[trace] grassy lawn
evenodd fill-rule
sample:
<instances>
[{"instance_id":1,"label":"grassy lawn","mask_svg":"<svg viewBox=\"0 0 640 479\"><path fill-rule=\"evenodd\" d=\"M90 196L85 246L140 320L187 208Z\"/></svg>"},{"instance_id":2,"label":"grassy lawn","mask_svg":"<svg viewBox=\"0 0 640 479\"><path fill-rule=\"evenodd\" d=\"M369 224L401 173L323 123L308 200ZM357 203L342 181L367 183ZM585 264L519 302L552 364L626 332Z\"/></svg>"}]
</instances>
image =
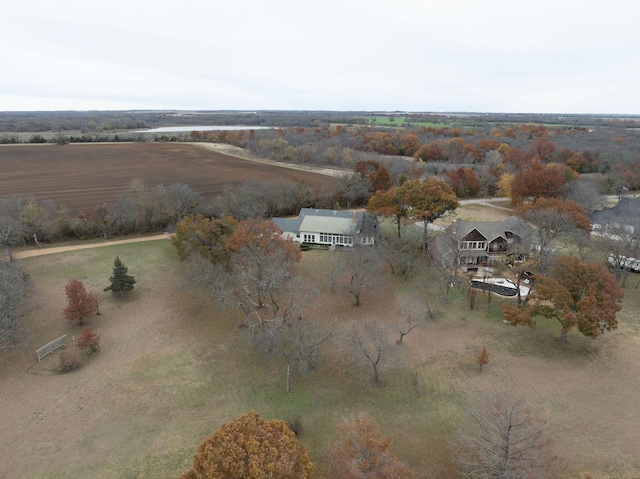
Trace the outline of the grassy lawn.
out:
<instances>
[{"instance_id":1,"label":"grassy lawn","mask_svg":"<svg viewBox=\"0 0 640 479\"><path fill-rule=\"evenodd\" d=\"M47 303L29 326L43 338L50 336L54 328L76 331L60 319L64 283L71 278L83 280L89 289L100 289L107 284L114 258L118 255L138 282L129 298L106 297L102 303L103 315L92 323L104 342L98 357L75 372L58 376L31 376L23 391L32 397L40 390L58 398L53 404L44 395L36 407L46 412L49 408L60 431L50 439L34 435L42 433L28 420L35 406L30 398L24 425L17 433L16 444L33 442L40 454L21 477L33 479L79 477L112 478L177 477L189 466L201 438L252 408L268 419L302 420L300 440L309 446L312 460L322 467L322 451L337 438L336 425L348 415L366 411L378 421L383 433L393 438L392 451L415 471L418 478L455 477L450 441L454 429L464 420L467 405L480 392L506 386L526 397L549 418L564 457L570 457L570 477L582 477L579 471L590 471L594 477L626 477L632 457L633 440L610 461L605 451L598 454L596 445L634 436L639 419L617 422L616 412L603 410L597 422L588 422L593 407L606 402L608 393L624 397L640 387L634 373L625 369L634 359L629 348L638 342L640 293L628 287L619 331L595 342L572 333L567 349L554 344L560 328L552 322L540 321L536 329L514 328L503 323L497 297L489 303L481 298L478 309L470 311L464 288L452 289L449 302L441 304L437 321L408 335L396 361L385 365L382 387L370 384L368 367L360 365L339 345L345 330L340 328L316 370L294 373L293 394L285 394L285 363L278 357L252 349L247 330L237 327L241 320L236 311L222 311L196 293L181 287L182 267L168 241L153 241L44 256L23 261ZM426 288L433 299L437 294L438 273L430 269L417 272L409 282L390 276L384 292L365 292L361 308L353 308L351 299L326 292L327 251L305 251L300 269L321 287L321 300L308 316L318 321L334 321L339 326L377 314L380 320L391 322L398 319L398 308L389 306L400 296L422 293ZM473 355L485 344L491 359L482 374L473 362ZM575 393L589 386L590 398ZM21 457L25 450L14 450L8 457ZM609 419L617 431L601 427ZM578 423L586 434L573 434Z\"/></svg>"}]
</instances>

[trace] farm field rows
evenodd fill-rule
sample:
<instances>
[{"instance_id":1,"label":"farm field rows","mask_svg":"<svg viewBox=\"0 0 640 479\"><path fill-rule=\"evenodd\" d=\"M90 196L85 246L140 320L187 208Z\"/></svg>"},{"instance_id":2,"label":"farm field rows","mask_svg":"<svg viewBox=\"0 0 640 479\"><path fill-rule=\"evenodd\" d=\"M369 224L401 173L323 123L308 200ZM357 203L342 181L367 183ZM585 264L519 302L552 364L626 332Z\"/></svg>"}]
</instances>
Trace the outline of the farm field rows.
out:
<instances>
[{"instance_id":1,"label":"farm field rows","mask_svg":"<svg viewBox=\"0 0 640 479\"><path fill-rule=\"evenodd\" d=\"M227 154L204 145L180 143L123 143L93 144L45 145L4 145L0 147L0 197L15 194L34 194L39 201L52 200L74 212L115 201L118 195L127 189L131 180L140 179L148 186L165 185L178 182L187 184L207 201L222 193L225 186L239 184L250 178L258 180L304 180L306 185L314 191L327 190L337 183L336 178L297 168L287 168L263 161L252 161Z\"/></svg>"}]
</instances>

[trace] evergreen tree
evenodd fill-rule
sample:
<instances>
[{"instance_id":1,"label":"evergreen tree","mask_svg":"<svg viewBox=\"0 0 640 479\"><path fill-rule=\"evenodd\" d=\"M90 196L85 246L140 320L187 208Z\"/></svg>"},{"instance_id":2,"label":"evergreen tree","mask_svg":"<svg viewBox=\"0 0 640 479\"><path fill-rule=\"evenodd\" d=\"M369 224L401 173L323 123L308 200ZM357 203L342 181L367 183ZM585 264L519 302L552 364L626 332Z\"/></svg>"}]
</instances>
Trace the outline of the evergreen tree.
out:
<instances>
[{"instance_id":1,"label":"evergreen tree","mask_svg":"<svg viewBox=\"0 0 640 479\"><path fill-rule=\"evenodd\" d=\"M122 297L125 292L131 291L133 289L136 282L133 276L128 275L128 269L121 261L118 256L115 258L112 276L110 278L110 286L104 289L104 291L110 291L114 294L119 293Z\"/></svg>"}]
</instances>

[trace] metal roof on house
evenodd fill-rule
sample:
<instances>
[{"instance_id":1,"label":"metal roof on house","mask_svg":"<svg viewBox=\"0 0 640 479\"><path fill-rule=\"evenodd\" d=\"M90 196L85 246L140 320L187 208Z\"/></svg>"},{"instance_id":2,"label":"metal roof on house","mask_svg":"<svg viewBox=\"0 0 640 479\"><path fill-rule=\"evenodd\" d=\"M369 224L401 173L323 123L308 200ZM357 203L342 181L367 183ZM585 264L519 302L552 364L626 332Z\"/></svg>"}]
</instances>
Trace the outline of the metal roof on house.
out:
<instances>
[{"instance_id":1,"label":"metal roof on house","mask_svg":"<svg viewBox=\"0 0 640 479\"><path fill-rule=\"evenodd\" d=\"M301 222L300 218L293 219L287 218L272 218L272 220L281 231L286 232L293 232L297 233L299 230L299 226Z\"/></svg>"},{"instance_id":2,"label":"metal roof on house","mask_svg":"<svg viewBox=\"0 0 640 479\"><path fill-rule=\"evenodd\" d=\"M324 209L302 208L297 219L277 218L273 218L274 223L284 232L288 232L296 234L301 232L316 233L326 233L335 234L354 235L359 232L363 224L364 213L348 210L332 210Z\"/></svg>"},{"instance_id":3,"label":"metal roof on house","mask_svg":"<svg viewBox=\"0 0 640 479\"><path fill-rule=\"evenodd\" d=\"M328 233L335 234L354 235L356 232L357 220L354 222L352 218L337 217L329 216L315 216L309 215L304 217L300 226L300 231L315 233Z\"/></svg>"},{"instance_id":4,"label":"metal roof on house","mask_svg":"<svg viewBox=\"0 0 640 479\"><path fill-rule=\"evenodd\" d=\"M615 206L606 208L592 213L588 216L592 224L606 224L610 222L615 222L621 218L625 220L631 220L637 222L637 219L640 215L640 198L634 198L622 197Z\"/></svg>"}]
</instances>

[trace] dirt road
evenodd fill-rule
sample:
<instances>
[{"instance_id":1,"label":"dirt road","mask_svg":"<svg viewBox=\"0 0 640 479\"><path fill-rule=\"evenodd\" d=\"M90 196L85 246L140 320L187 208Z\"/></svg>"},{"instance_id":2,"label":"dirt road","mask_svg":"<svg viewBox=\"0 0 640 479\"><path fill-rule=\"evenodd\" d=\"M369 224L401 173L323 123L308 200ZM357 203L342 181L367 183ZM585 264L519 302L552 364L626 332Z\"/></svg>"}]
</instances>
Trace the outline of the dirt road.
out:
<instances>
[{"instance_id":1,"label":"dirt road","mask_svg":"<svg viewBox=\"0 0 640 479\"><path fill-rule=\"evenodd\" d=\"M163 239L166 240L170 239L170 235L167 233L159 235L149 236L136 238L132 238L120 240L107 241L100 243L91 243L52 247L46 247L22 250L14 251L13 256L14 258L19 259L63 252L77 250L95 248L122 244L159 240Z\"/></svg>"}]
</instances>

